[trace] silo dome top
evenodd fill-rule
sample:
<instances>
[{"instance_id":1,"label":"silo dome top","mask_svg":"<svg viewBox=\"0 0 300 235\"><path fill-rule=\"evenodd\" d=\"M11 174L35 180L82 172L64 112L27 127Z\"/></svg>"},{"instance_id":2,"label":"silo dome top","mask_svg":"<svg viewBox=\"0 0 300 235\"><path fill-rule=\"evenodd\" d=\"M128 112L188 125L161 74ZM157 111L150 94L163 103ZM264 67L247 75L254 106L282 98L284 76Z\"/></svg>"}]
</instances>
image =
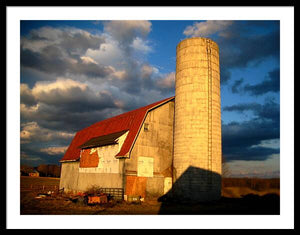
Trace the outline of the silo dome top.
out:
<instances>
[{"instance_id":1,"label":"silo dome top","mask_svg":"<svg viewBox=\"0 0 300 235\"><path fill-rule=\"evenodd\" d=\"M180 42L179 42L176 48L177 50L189 46L195 46L200 45L205 46L208 42L212 45L210 46L213 47L219 50L217 43L212 40L208 38L200 37L193 37L184 39Z\"/></svg>"}]
</instances>

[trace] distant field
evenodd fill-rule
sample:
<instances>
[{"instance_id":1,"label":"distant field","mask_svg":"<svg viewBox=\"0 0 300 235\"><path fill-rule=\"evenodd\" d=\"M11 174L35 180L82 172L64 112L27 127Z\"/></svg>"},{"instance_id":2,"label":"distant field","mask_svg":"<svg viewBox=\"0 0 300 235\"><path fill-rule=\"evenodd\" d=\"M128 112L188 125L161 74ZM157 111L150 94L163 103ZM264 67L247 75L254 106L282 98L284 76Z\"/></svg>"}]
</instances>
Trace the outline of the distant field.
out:
<instances>
[{"instance_id":1,"label":"distant field","mask_svg":"<svg viewBox=\"0 0 300 235\"><path fill-rule=\"evenodd\" d=\"M45 188L49 187L52 188L56 186L58 188L59 186L60 178L44 177L35 177L25 176L21 176L20 182L21 186L21 191L24 190L35 189L38 187L40 188L44 186Z\"/></svg>"},{"instance_id":2,"label":"distant field","mask_svg":"<svg viewBox=\"0 0 300 235\"><path fill-rule=\"evenodd\" d=\"M257 191L271 189L280 189L280 179L278 178L265 179L257 178L222 178L222 186L223 188L228 187L246 187Z\"/></svg>"},{"instance_id":3,"label":"distant field","mask_svg":"<svg viewBox=\"0 0 300 235\"><path fill-rule=\"evenodd\" d=\"M280 195L280 179L278 178L270 179L248 178L223 178L222 181L222 195L223 197L234 198L240 198L244 195L252 194L262 196L268 194L275 194Z\"/></svg>"}]
</instances>

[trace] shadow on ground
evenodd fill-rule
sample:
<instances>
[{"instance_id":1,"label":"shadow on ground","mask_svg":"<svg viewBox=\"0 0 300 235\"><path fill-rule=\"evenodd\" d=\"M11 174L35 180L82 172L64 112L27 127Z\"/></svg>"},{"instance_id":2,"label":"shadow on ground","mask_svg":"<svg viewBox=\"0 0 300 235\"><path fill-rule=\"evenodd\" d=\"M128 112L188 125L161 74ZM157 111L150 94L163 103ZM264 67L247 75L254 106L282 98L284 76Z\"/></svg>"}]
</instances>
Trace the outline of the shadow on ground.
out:
<instances>
[{"instance_id":1,"label":"shadow on ground","mask_svg":"<svg viewBox=\"0 0 300 235\"><path fill-rule=\"evenodd\" d=\"M221 176L214 172L207 171L207 170L191 166L181 175L173 185L171 190L157 200L162 203L158 214L187 215L205 215L226 215L276 215L280 214L280 198L278 194L269 193L262 196L254 194L250 194L244 195L240 198L221 197L221 191L217 189L221 189Z\"/></svg>"},{"instance_id":2,"label":"shadow on ground","mask_svg":"<svg viewBox=\"0 0 300 235\"><path fill-rule=\"evenodd\" d=\"M159 214L176 215L280 215L280 197L276 194L268 194L261 196L253 194L249 194L239 198L232 198L222 197L218 200L209 202L187 203L180 203L173 201L168 200L162 202L159 212Z\"/></svg>"}]
</instances>

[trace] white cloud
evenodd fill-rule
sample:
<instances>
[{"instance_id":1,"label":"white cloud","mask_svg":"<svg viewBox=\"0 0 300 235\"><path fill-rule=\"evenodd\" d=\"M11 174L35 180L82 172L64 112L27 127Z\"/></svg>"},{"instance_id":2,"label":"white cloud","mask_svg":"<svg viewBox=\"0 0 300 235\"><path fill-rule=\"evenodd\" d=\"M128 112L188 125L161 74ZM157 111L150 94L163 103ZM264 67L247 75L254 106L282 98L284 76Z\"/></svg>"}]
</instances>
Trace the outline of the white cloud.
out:
<instances>
[{"instance_id":1,"label":"white cloud","mask_svg":"<svg viewBox=\"0 0 300 235\"><path fill-rule=\"evenodd\" d=\"M102 64L108 66L121 67L125 60L126 62L126 57L124 56L124 52L119 48L118 43L111 38L111 37L107 36L106 41L106 42L102 44L96 49L92 49L90 48L86 51L85 56L92 58L93 60L99 64Z\"/></svg>"},{"instance_id":2,"label":"white cloud","mask_svg":"<svg viewBox=\"0 0 300 235\"><path fill-rule=\"evenodd\" d=\"M83 64L87 64L91 63L94 64L98 64L95 60L90 57L86 56L81 56L80 58L83 62Z\"/></svg>"},{"instance_id":3,"label":"white cloud","mask_svg":"<svg viewBox=\"0 0 300 235\"><path fill-rule=\"evenodd\" d=\"M175 72L172 72L168 74L163 78L159 80L157 80L157 85L162 88L174 88L175 90Z\"/></svg>"},{"instance_id":4,"label":"white cloud","mask_svg":"<svg viewBox=\"0 0 300 235\"><path fill-rule=\"evenodd\" d=\"M29 122L27 123L23 123L21 126L20 139L21 137L21 143L27 143L35 141L42 142L47 142L58 139L62 140L63 139L69 139L73 137L75 133L71 133L60 131L56 131L40 127L36 122Z\"/></svg>"},{"instance_id":5,"label":"white cloud","mask_svg":"<svg viewBox=\"0 0 300 235\"><path fill-rule=\"evenodd\" d=\"M32 128L36 127L34 133L37 133L38 129L37 126L52 130L57 130L65 132L76 131L93 123L107 117L110 113L120 108L120 103L116 102L117 98L111 93L109 84L99 86L92 83L85 83L68 79L60 78L55 81L49 82L37 82L33 88L31 89L25 86L28 94L33 97L36 103L32 105L21 102L20 108L21 114L21 122L25 122L30 123L34 121L35 125L30 125L31 129L30 133L27 126L23 131L22 136L23 142L35 140L31 138L33 130ZM61 133L61 138L64 138L64 133ZM122 72L118 76L122 77ZM47 137L44 137L44 141L46 141Z\"/></svg>"},{"instance_id":6,"label":"white cloud","mask_svg":"<svg viewBox=\"0 0 300 235\"><path fill-rule=\"evenodd\" d=\"M36 105L32 105L32 106L21 103L20 106L20 112L22 116L23 114L26 118L26 116L31 116L32 113L36 113L39 109L40 105L38 102Z\"/></svg>"},{"instance_id":7,"label":"white cloud","mask_svg":"<svg viewBox=\"0 0 300 235\"><path fill-rule=\"evenodd\" d=\"M74 88L77 88L81 90L81 91L85 91L87 89L87 85L83 83L66 78L58 78L56 81L52 82L37 82L33 88L32 90L32 94L36 97L38 98L42 95L45 95L50 93L54 91L60 91L64 92Z\"/></svg>"},{"instance_id":8,"label":"white cloud","mask_svg":"<svg viewBox=\"0 0 300 235\"><path fill-rule=\"evenodd\" d=\"M83 30L76 28L69 27L59 28L47 27L43 27L38 29L32 30L30 31L29 36L21 38L21 42L23 49L28 49L33 51L38 52L49 46L53 46L54 45L60 48L65 51L72 52L70 51L76 52L85 51L89 48L94 48L99 47L100 44L104 42L104 38L100 35L95 35Z\"/></svg>"},{"instance_id":9,"label":"white cloud","mask_svg":"<svg viewBox=\"0 0 300 235\"><path fill-rule=\"evenodd\" d=\"M141 74L142 78L148 78L155 72L157 71L154 69L155 68L147 64L143 64L145 65L142 65L141 70Z\"/></svg>"},{"instance_id":10,"label":"white cloud","mask_svg":"<svg viewBox=\"0 0 300 235\"><path fill-rule=\"evenodd\" d=\"M20 158L23 160L30 161L34 161L43 160L39 157L35 157L37 156L31 157L26 153L27 152L21 151Z\"/></svg>"},{"instance_id":11,"label":"white cloud","mask_svg":"<svg viewBox=\"0 0 300 235\"><path fill-rule=\"evenodd\" d=\"M118 20L114 21L111 21L104 23L104 29L105 31L110 33L114 38L120 42L125 41L131 42L136 36L146 37L149 33L151 31L151 27L152 25L150 21L140 20L123 20L119 21Z\"/></svg>"},{"instance_id":12,"label":"white cloud","mask_svg":"<svg viewBox=\"0 0 300 235\"><path fill-rule=\"evenodd\" d=\"M88 84L67 78L59 78L55 81L41 82L37 82L31 90L25 86L24 87L28 95L32 96L37 103L36 105L29 105L21 104L21 116L28 118L43 114L43 118L45 118L51 114L57 112L59 109L63 112L83 112L96 110L103 109L111 107L112 109L114 106L114 99L109 91L104 89L99 90L90 88L93 84L88 85ZM122 71L115 71L116 75L122 77ZM47 115L46 113L50 113Z\"/></svg>"},{"instance_id":13,"label":"white cloud","mask_svg":"<svg viewBox=\"0 0 300 235\"><path fill-rule=\"evenodd\" d=\"M251 146L253 147L260 147L273 148L278 149L280 146L280 140L278 139L271 139L269 140L263 140L259 143L261 144L255 145Z\"/></svg>"},{"instance_id":14,"label":"white cloud","mask_svg":"<svg viewBox=\"0 0 300 235\"><path fill-rule=\"evenodd\" d=\"M135 50L139 52L141 52L145 54L151 51L152 50L150 46L148 44L147 46L147 41L142 40L140 37L136 37L133 41L131 45L131 47Z\"/></svg>"},{"instance_id":15,"label":"white cloud","mask_svg":"<svg viewBox=\"0 0 300 235\"><path fill-rule=\"evenodd\" d=\"M21 83L20 87L20 91L21 103L26 104L33 105L37 102L36 101L33 95L32 94L31 89L29 88L27 84Z\"/></svg>"},{"instance_id":16,"label":"white cloud","mask_svg":"<svg viewBox=\"0 0 300 235\"><path fill-rule=\"evenodd\" d=\"M186 27L186 28L183 33L184 34L187 36L195 37L199 36L206 37L216 33L219 33L220 36L226 36L224 32L222 35L222 31L224 31L234 23L233 21L212 20L211 20L203 22L197 22L195 23L191 26Z\"/></svg>"},{"instance_id":17,"label":"white cloud","mask_svg":"<svg viewBox=\"0 0 300 235\"><path fill-rule=\"evenodd\" d=\"M120 71L116 71L112 73L112 76L120 80L124 80L125 79L127 75L127 71L126 70L122 70Z\"/></svg>"},{"instance_id":18,"label":"white cloud","mask_svg":"<svg viewBox=\"0 0 300 235\"><path fill-rule=\"evenodd\" d=\"M43 27L41 28L30 31L29 37L22 37L21 40L21 44L23 48L24 49L28 49L35 52L39 52L40 51L46 47L52 45L56 45L54 44L60 43L61 40L62 30L56 28L48 27Z\"/></svg>"},{"instance_id":19,"label":"white cloud","mask_svg":"<svg viewBox=\"0 0 300 235\"><path fill-rule=\"evenodd\" d=\"M62 147L53 147L43 148L39 150L42 152L44 152L50 155L53 155L64 154L68 147L69 146L64 146Z\"/></svg>"},{"instance_id":20,"label":"white cloud","mask_svg":"<svg viewBox=\"0 0 300 235\"><path fill-rule=\"evenodd\" d=\"M26 68L30 68L50 74L65 76L68 74L74 74L76 75L81 74L87 77L92 77L103 78L111 72L107 67L85 54L89 49L96 50L105 42L105 36L102 34L92 34L87 31L75 28L61 28L43 27L35 30L31 30L29 34L21 38L21 65L22 69Z\"/></svg>"},{"instance_id":21,"label":"white cloud","mask_svg":"<svg viewBox=\"0 0 300 235\"><path fill-rule=\"evenodd\" d=\"M279 177L280 170L280 163L279 158L280 158L279 154L273 154L271 157L264 161L247 161L239 160L228 162L225 164L228 166L230 175L236 177L234 176L243 177Z\"/></svg>"}]
</instances>

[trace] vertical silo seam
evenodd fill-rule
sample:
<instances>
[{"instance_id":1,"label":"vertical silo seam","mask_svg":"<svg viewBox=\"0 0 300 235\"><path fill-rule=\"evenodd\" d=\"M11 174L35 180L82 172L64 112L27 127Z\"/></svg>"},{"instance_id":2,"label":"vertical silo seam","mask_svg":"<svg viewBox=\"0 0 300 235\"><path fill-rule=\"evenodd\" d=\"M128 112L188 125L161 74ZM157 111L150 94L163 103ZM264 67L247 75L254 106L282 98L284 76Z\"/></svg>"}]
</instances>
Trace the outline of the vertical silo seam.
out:
<instances>
[{"instance_id":1,"label":"vertical silo seam","mask_svg":"<svg viewBox=\"0 0 300 235\"><path fill-rule=\"evenodd\" d=\"M208 182L210 186L212 183L212 76L211 57L211 52L210 41L208 38L206 41L207 56L208 72L208 168L207 174L208 172Z\"/></svg>"}]
</instances>

